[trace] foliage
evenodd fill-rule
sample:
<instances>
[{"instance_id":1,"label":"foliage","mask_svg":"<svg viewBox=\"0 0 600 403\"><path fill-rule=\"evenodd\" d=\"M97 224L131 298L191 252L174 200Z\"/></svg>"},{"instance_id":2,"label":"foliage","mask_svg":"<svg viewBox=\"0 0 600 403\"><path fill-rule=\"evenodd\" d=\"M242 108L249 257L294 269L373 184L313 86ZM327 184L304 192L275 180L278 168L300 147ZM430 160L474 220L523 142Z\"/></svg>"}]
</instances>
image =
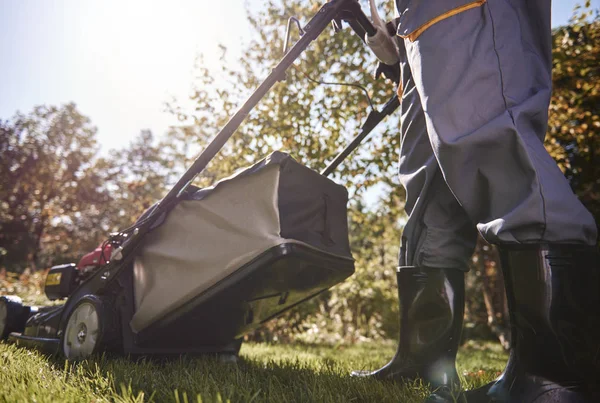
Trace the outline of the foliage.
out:
<instances>
[{"instance_id":1,"label":"foliage","mask_svg":"<svg viewBox=\"0 0 600 403\"><path fill-rule=\"evenodd\" d=\"M0 162L0 198L2 205L0 212L0 247L8 264L13 266L28 264L34 266L48 260L48 256L65 254L65 239L71 238L69 228L77 225L75 217L86 216L92 206L104 203L107 196L99 191L99 177L92 168L92 160L96 150L95 129L88 118L82 115L72 103L61 107L37 107L28 115L17 113L12 120L0 123L0 151L2 155Z\"/></svg>"},{"instance_id":2,"label":"foliage","mask_svg":"<svg viewBox=\"0 0 600 403\"><path fill-rule=\"evenodd\" d=\"M104 233L113 232L130 226L147 209L162 198L167 190L167 186L172 176L174 163L163 155L161 144L156 142L152 132L143 129L135 139L125 148L112 151L109 156L98 160L95 168L103 177L104 188L110 193L111 201L103 206L102 214L108 219L104 225Z\"/></svg>"},{"instance_id":3,"label":"foliage","mask_svg":"<svg viewBox=\"0 0 600 403\"><path fill-rule=\"evenodd\" d=\"M43 290L46 276L49 270L40 270L32 273L30 269L25 269L22 273L8 272L4 268L0 268L0 295L15 295L22 298L24 304L36 306L39 305L49 305L50 301L46 297Z\"/></svg>"},{"instance_id":4,"label":"foliage","mask_svg":"<svg viewBox=\"0 0 600 403\"><path fill-rule=\"evenodd\" d=\"M80 363L67 363L61 359L43 356L36 352L0 343L0 401L73 402L87 401L106 402L325 402L357 401L362 402L421 402L427 393L427 388L418 381L399 384L352 378L348 375L352 369L373 368L382 364L393 352L393 345L366 343L353 347L337 346L243 344L241 352L242 361L236 365L208 357L202 358L187 357L168 361L132 360L127 358L95 357ZM506 356L497 347L473 344L466 347L459 355L459 369L466 387L480 386L495 378L506 362Z\"/></svg>"},{"instance_id":5,"label":"foliage","mask_svg":"<svg viewBox=\"0 0 600 403\"><path fill-rule=\"evenodd\" d=\"M130 225L148 207L163 196L173 165L163 158L151 132L143 131L127 148L111 152L108 157L96 158L98 149L95 137L96 130L89 119L80 113L73 103L59 107L37 107L28 115L17 113L10 121L0 122L0 182L0 201L0 263L12 270L21 270L26 267L33 269L76 260L83 254L92 249L111 232Z\"/></svg>"},{"instance_id":6,"label":"foliage","mask_svg":"<svg viewBox=\"0 0 600 403\"><path fill-rule=\"evenodd\" d=\"M589 0L586 7L574 16L570 25L558 29L554 35L553 62L553 93L549 119L549 129L546 141L546 147L565 174L575 192L595 217L598 225L600 222L600 62L600 18L597 14L593 20L588 20L592 15Z\"/></svg>"},{"instance_id":7,"label":"foliage","mask_svg":"<svg viewBox=\"0 0 600 403\"><path fill-rule=\"evenodd\" d=\"M359 125L366 117L369 107L364 93L355 87L335 85L320 85L307 78L346 83L360 83L368 88L376 105L380 104L393 94L394 89L390 83L374 80L369 69L375 66L374 58L359 38L347 31L336 35L322 34L308 49L294 67L288 71L284 81L277 84L263 99L200 178L198 184L203 186L265 156L272 150L279 149L289 152L299 161L315 170L321 170L358 132ZM170 160L189 163L190 157L205 146L282 57L283 33L288 16L311 17L321 4L313 1L308 4L300 0L281 2L271 0L259 12L248 17L258 36L249 43L245 52L234 62L226 63L226 49L223 58L223 70L215 75L198 61L196 79L191 97L192 107L186 109L181 103L173 102L168 107L185 123L172 129L165 147L171 150ZM337 178L350 189L353 198L357 198L378 182L396 186L395 164L399 148L398 116L390 118L388 125L377 131L359 152L345 162Z\"/></svg>"}]
</instances>

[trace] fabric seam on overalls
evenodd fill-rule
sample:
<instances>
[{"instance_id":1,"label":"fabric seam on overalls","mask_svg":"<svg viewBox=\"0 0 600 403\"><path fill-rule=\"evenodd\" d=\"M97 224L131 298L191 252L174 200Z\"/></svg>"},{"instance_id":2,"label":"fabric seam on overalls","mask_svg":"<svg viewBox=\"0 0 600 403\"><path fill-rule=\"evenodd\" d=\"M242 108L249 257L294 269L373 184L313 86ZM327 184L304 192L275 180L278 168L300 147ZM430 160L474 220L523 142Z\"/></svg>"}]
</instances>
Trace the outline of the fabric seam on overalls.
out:
<instances>
[{"instance_id":1,"label":"fabric seam on overalls","mask_svg":"<svg viewBox=\"0 0 600 403\"><path fill-rule=\"evenodd\" d=\"M407 35L402 35L398 34L398 36L405 39L408 38L412 43L426 30L433 25L443 20L460 13L481 6L488 1L486 0L478 0L461 6L460 6L446 12L426 22L416 29Z\"/></svg>"}]
</instances>

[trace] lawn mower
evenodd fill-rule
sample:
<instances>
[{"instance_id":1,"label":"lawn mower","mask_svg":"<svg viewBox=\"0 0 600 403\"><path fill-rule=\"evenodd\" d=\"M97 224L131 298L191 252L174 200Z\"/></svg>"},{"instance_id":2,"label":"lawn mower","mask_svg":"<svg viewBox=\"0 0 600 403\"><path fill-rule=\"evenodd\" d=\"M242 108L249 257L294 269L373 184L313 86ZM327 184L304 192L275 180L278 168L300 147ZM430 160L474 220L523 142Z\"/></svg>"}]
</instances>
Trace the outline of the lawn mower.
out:
<instances>
[{"instance_id":1,"label":"lawn mower","mask_svg":"<svg viewBox=\"0 0 600 403\"><path fill-rule=\"evenodd\" d=\"M197 188L191 183L215 156L253 108L274 84L284 78L286 71L308 46L332 23L337 32L345 21L376 53L393 65L393 50L389 46L390 38L380 33L387 28L379 22L371 23L356 0L333 0L323 5L304 28L293 16L288 22L283 58L164 197L141 216L134 225L111 236L94 251L84 256L79 262L51 267L46 279L45 292L50 300L65 300L63 304L41 307L27 306L16 296L0 296L0 339L6 338L20 346L34 347L51 354L63 354L68 359L83 359L97 352L106 351L132 355L218 354L237 357L243 336L266 321L344 280L355 272L349 244L346 206L349 197L346 189L327 178L337 167L383 119L397 109L399 102L395 94L380 110L372 109L358 135L320 174L302 165L284 152L275 152L250 167L207 188ZM288 50L289 30L294 21L300 29L301 38ZM393 75L395 69L390 65L388 76Z\"/></svg>"}]
</instances>

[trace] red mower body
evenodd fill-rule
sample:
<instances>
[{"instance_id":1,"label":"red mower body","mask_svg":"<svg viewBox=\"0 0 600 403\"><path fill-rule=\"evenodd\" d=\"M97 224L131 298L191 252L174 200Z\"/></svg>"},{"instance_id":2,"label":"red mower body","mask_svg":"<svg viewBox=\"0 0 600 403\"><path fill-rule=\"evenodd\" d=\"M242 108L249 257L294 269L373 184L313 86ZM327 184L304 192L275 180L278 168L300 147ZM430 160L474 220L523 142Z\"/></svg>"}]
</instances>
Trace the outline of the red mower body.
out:
<instances>
[{"instance_id":1,"label":"red mower body","mask_svg":"<svg viewBox=\"0 0 600 403\"><path fill-rule=\"evenodd\" d=\"M83 271L90 268L94 268L105 265L109 262L111 256L112 250L112 245L109 243L102 243L95 249L91 252L83 256L77 265L77 270Z\"/></svg>"}]
</instances>

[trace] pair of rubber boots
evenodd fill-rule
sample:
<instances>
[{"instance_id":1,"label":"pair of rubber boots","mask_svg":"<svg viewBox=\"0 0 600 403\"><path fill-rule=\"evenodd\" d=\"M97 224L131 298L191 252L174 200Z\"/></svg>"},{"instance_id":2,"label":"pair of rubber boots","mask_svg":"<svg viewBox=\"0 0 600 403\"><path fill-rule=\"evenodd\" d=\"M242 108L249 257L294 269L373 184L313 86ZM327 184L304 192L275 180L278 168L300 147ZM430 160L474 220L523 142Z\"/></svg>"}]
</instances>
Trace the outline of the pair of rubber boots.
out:
<instances>
[{"instance_id":1,"label":"pair of rubber boots","mask_svg":"<svg viewBox=\"0 0 600 403\"><path fill-rule=\"evenodd\" d=\"M461 336L465 297L464 272L454 269L439 269L412 267L400 267L397 274L400 311L400 334L398 350L391 362L375 372L356 371L353 375L392 380L414 379L420 377L435 390L427 402L467 402L471 403L504 402L532 403L565 402L600 402L600 257L596 248L572 245L535 245L521 248L500 248L501 262L507 296L511 328L511 349L508 363L503 373L495 382L471 391L462 391L455 365L455 360Z\"/></svg>"}]
</instances>

